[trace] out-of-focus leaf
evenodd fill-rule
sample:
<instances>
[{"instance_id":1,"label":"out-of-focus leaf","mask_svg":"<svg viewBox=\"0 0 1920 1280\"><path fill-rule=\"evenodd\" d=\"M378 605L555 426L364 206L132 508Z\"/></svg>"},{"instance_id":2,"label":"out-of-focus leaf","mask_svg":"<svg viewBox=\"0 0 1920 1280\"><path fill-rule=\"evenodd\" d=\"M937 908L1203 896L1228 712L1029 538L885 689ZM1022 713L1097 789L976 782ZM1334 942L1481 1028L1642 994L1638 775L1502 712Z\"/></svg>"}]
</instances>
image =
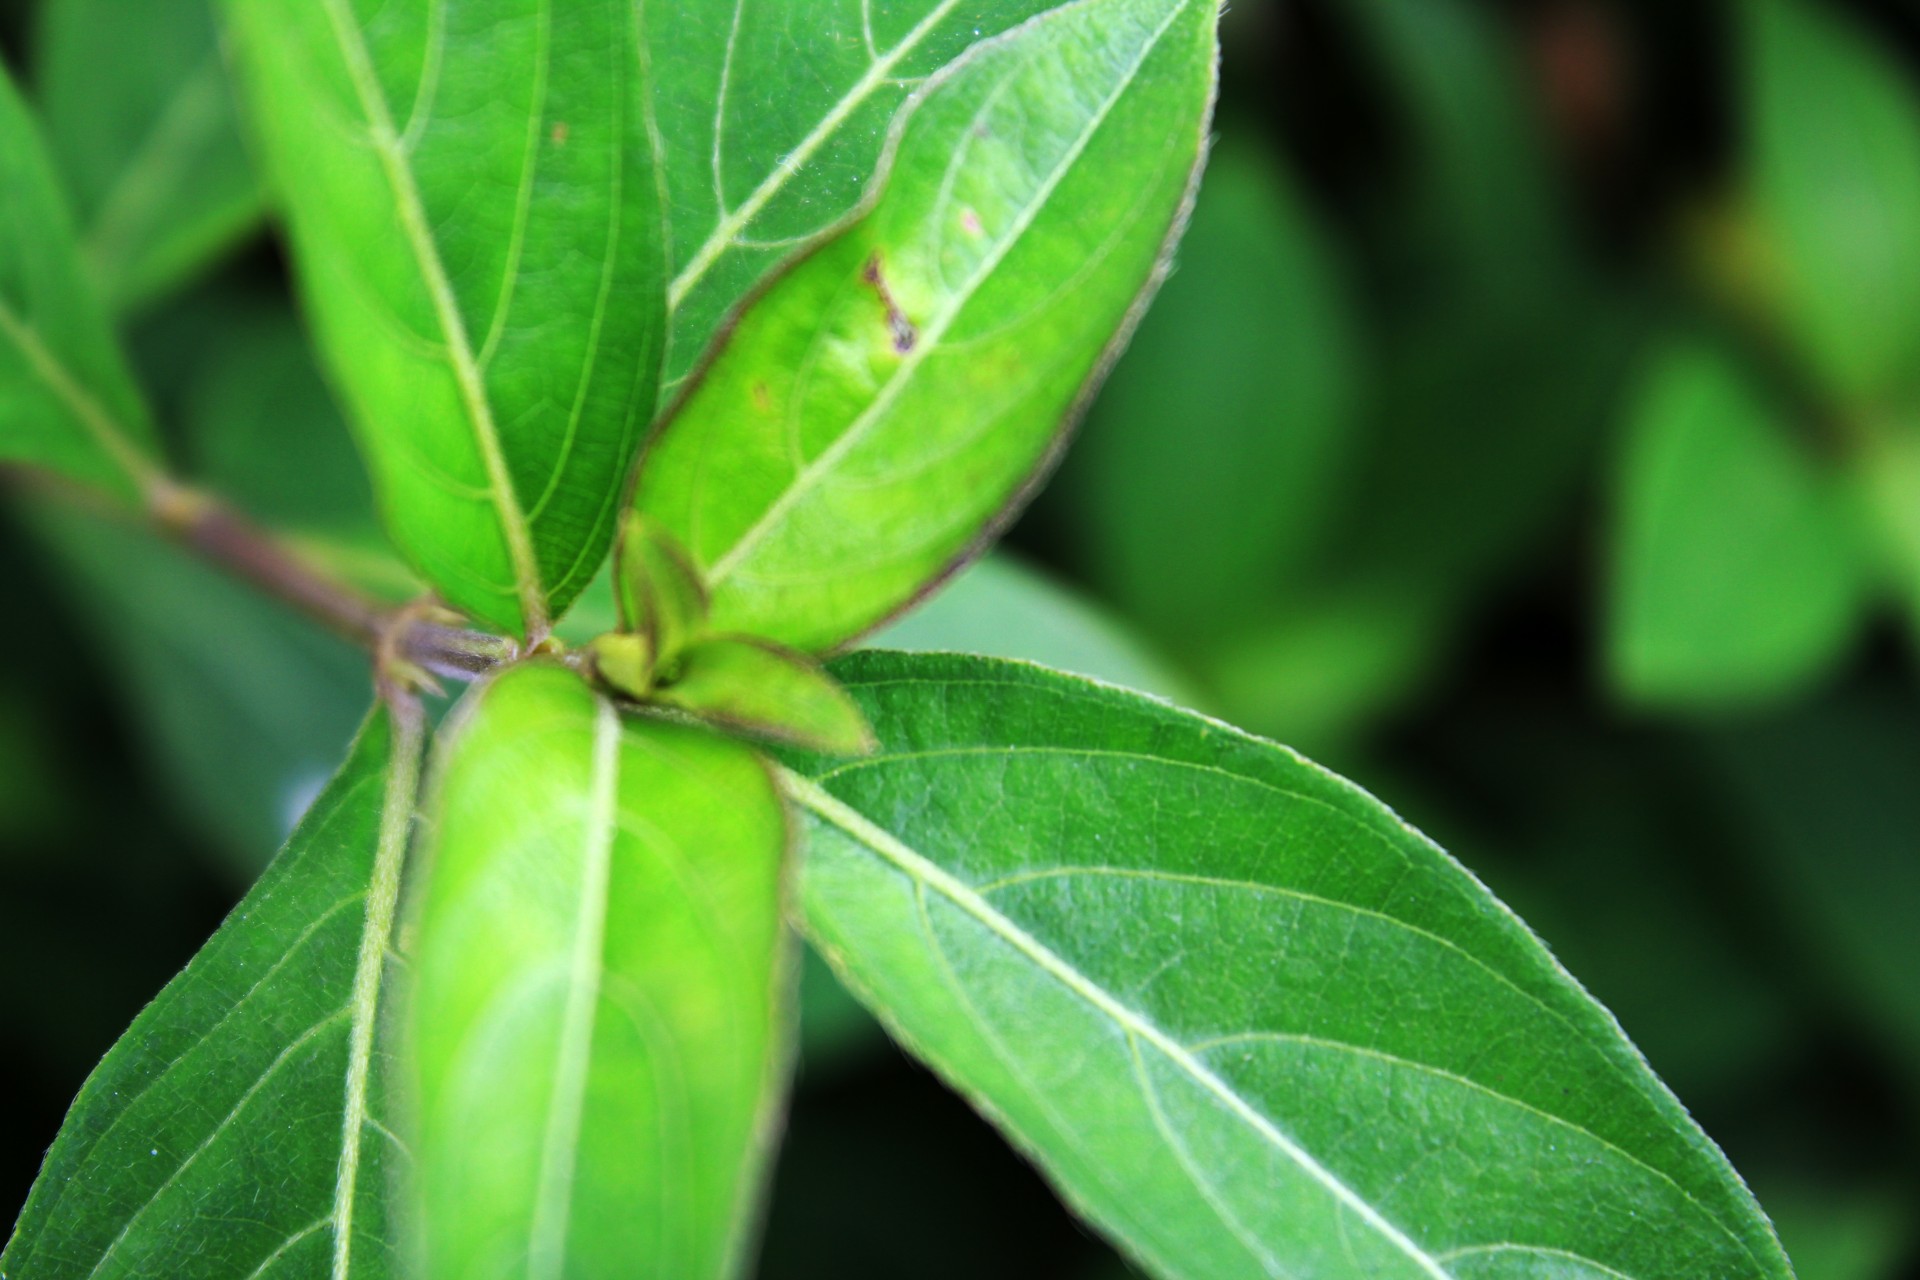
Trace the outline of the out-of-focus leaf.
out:
<instances>
[{"instance_id":1,"label":"out-of-focus leaf","mask_svg":"<svg viewBox=\"0 0 1920 1280\"><path fill-rule=\"evenodd\" d=\"M1405 161L1375 234L1384 321L1372 341L1379 362L1366 372L1365 456L1357 463L1350 490L1366 500L1348 503L1319 589L1428 595L1445 607L1434 614L1443 631L1543 544L1550 526L1566 517L1604 425L1636 324L1615 280L1585 261L1513 29L1498 13L1470 0L1359 0L1342 11L1371 48L1397 101Z\"/></svg>"},{"instance_id":2,"label":"out-of-focus leaf","mask_svg":"<svg viewBox=\"0 0 1920 1280\"><path fill-rule=\"evenodd\" d=\"M1198 696L1190 682L1116 618L1058 581L1005 552L996 552L964 570L939 594L875 636L871 646L898 650L956 652L1034 662L1195 706Z\"/></svg>"},{"instance_id":3,"label":"out-of-focus leaf","mask_svg":"<svg viewBox=\"0 0 1920 1280\"><path fill-rule=\"evenodd\" d=\"M1755 703L1797 692L1824 673L1856 634L1869 584L1845 490L1795 439L1788 424L1739 365L1709 347L1683 343L1662 352L1652 364L1628 421L1618 474L1607 658L1614 683L1628 698L1655 707L1704 708Z\"/></svg>"},{"instance_id":4,"label":"out-of-focus leaf","mask_svg":"<svg viewBox=\"0 0 1920 1280\"><path fill-rule=\"evenodd\" d=\"M379 1035L387 958L419 768L420 728L382 713L363 732L342 769L266 875L183 973L147 1008L88 1080L51 1152L0 1265L8 1280L138 1277L378 1277L390 1274L394 1247L385 1194L395 1155Z\"/></svg>"},{"instance_id":5,"label":"out-of-focus leaf","mask_svg":"<svg viewBox=\"0 0 1920 1280\"><path fill-rule=\"evenodd\" d=\"M810 946L805 952L798 987L800 1023L800 1055L803 1071L810 1080L857 1061L886 1043L884 1035L870 1014L833 974L830 968Z\"/></svg>"},{"instance_id":6,"label":"out-of-focus leaf","mask_svg":"<svg viewBox=\"0 0 1920 1280\"><path fill-rule=\"evenodd\" d=\"M1475 873L1551 942L1555 954L1622 1023L1657 1073L1684 1098L1724 1108L1775 1078L1808 1031L1806 1010L1778 964L1778 939L1753 923L1750 897L1729 888L1726 868L1741 866L1749 855L1743 838L1702 813L1704 788L1657 733L1643 726L1620 726L1609 733L1568 714L1564 703L1490 693L1469 712L1449 715L1436 738L1431 720L1422 730L1416 759L1430 768L1393 781L1392 792L1445 847L1475 848Z\"/></svg>"},{"instance_id":7,"label":"out-of-focus leaf","mask_svg":"<svg viewBox=\"0 0 1920 1280\"><path fill-rule=\"evenodd\" d=\"M420 3L364 9L345 0L233 0L226 6L266 155L287 214L318 341L352 410L393 540L452 604L500 627L541 635L595 574L610 542L634 451L654 407L664 328L665 254L641 77L637 6L617 0L539 6L496 0L449 9Z\"/></svg>"},{"instance_id":8,"label":"out-of-focus leaf","mask_svg":"<svg viewBox=\"0 0 1920 1280\"><path fill-rule=\"evenodd\" d=\"M1061 0L910 0L745 0L731 5L668 3L649 7L647 25L673 245L671 385L685 378L733 309L790 252L833 227L859 203L881 158L889 122L912 91L971 45L1004 32Z\"/></svg>"},{"instance_id":9,"label":"out-of-focus leaf","mask_svg":"<svg viewBox=\"0 0 1920 1280\"><path fill-rule=\"evenodd\" d=\"M218 348L183 399L187 462L197 483L235 503L256 519L276 527L361 537L377 531L372 493L350 435L320 375L304 336L290 311L256 305L237 306L209 336Z\"/></svg>"},{"instance_id":10,"label":"out-of-focus leaf","mask_svg":"<svg viewBox=\"0 0 1920 1280\"><path fill-rule=\"evenodd\" d=\"M1062 7L976 50L938 79L901 126L882 194L868 213L761 294L647 454L636 503L686 546L709 578L716 629L761 635L809 652L834 648L879 624L980 548L1032 484L1155 281L1196 175L1213 93L1217 7L1208 0L1091 0Z\"/></svg>"},{"instance_id":11,"label":"out-of-focus leaf","mask_svg":"<svg viewBox=\"0 0 1920 1280\"><path fill-rule=\"evenodd\" d=\"M1910 690L1866 690L1792 711L1767 723L1721 731L1705 741L1733 814L1788 921L1841 981L1845 1001L1868 1018L1890 1045L1904 1055L1906 1083L1920 1094L1920 932L1920 857L1915 857L1915 835L1920 829L1920 719Z\"/></svg>"},{"instance_id":12,"label":"out-of-focus leaf","mask_svg":"<svg viewBox=\"0 0 1920 1280\"><path fill-rule=\"evenodd\" d=\"M116 309L136 308L190 277L258 224L264 200L240 135L237 113L217 41L209 0L48 0L40 8L37 87L52 152L73 200L85 255L104 296Z\"/></svg>"},{"instance_id":13,"label":"out-of-focus leaf","mask_svg":"<svg viewBox=\"0 0 1920 1280\"><path fill-rule=\"evenodd\" d=\"M240 882L250 881L323 783L366 704L371 681L365 658L350 647L207 564L136 529L49 504L35 508L33 524L72 579L74 604L97 637L97 649L112 665L107 674L133 706L154 766Z\"/></svg>"},{"instance_id":14,"label":"out-of-focus leaf","mask_svg":"<svg viewBox=\"0 0 1920 1280\"><path fill-rule=\"evenodd\" d=\"M1759 1184L1793 1262L1798 1280L1896 1280L1916 1234L1910 1205L1898 1192L1889 1190L1858 1190L1764 1178Z\"/></svg>"},{"instance_id":15,"label":"out-of-focus leaf","mask_svg":"<svg viewBox=\"0 0 1920 1280\"><path fill-rule=\"evenodd\" d=\"M1191 646L1256 615L1295 578L1325 531L1324 516L1344 495L1345 466L1353 451L1357 332L1336 250L1281 174L1250 150L1217 148L1174 272L1104 392L1059 482L1084 517L1078 526L1090 571L1107 593L1156 634Z\"/></svg>"},{"instance_id":16,"label":"out-of-focus leaf","mask_svg":"<svg viewBox=\"0 0 1920 1280\"><path fill-rule=\"evenodd\" d=\"M163 404L179 422L186 468L193 481L274 530L314 566L381 599L396 602L419 598L427 590L383 535L361 458L289 307L281 298L264 299L216 286L169 310L158 322L165 330L182 329L191 337L185 350L172 350L153 333L137 350L171 386Z\"/></svg>"},{"instance_id":17,"label":"out-of-focus leaf","mask_svg":"<svg viewBox=\"0 0 1920 1280\"><path fill-rule=\"evenodd\" d=\"M1395 209L1414 220L1397 232L1424 277L1452 275L1454 285L1466 284L1471 297L1453 300L1509 322L1522 318L1559 285L1569 261L1566 224L1541 122L1510 27L1497 13L1471 0L1356 0L1341 11L1370 48L1398 105L1400 123L1412 142L1406 191Z\"/></svg>"},{"instance_id":18,"label":"out-of-focus leaf","mask_svg":"<svg viewBox=\"0 0 1920 1280\"><path fill-rule=\"evenodd\" d=\"M1920 384L1920 239L1912 231L1920 222L1920 106L1907 72L1839 7L1800 0L1753 0L1741 7L1748 37L1747 114L1751 121L1750 180L1784 324L1834 391L1859 401Z\"/></svg>"},{"instance_id":19,"label":"out-of-focus leaf","mask_svg":"<svg viewBox=\"0 0 1920 1280\"><path fill-rule=\"evenodd\" d=\"M414 1184L427 1276L640 1275L668 1280L735 1275L747 1251L788 1057L789 947L781 917L788 820L767 766L744 746L693 728L622 717L566 669L523 666L482 687L455 716L429 812L433 845L418 914L408 1031L417 1160Z\"/></svg>"},{"instance_id":20,"label":"out-of-focus leaf","mask_svg":"<svg viewBox=\"0 0 1920 1280\"><path fill-rule=\"evenodd\" d=\"M1355 591L1302 597L1263 625L1244 626L1220 637L1207 649L1205 672L1214 699L1233 722L1304 751L1336 752L1349 745L1356 733L1403 699L1439 659L1446 642L1441 610L1431 594L1407 589L1384 592Z\"/></svg>"},{"instance_id":21,"label":"out-of-focus leaf","mask_svg":"<svg viewBox=\"0 0 1920 1280\"><path fill-rule=\"evenodd\" d=\"M4 67L0 65L0 460L33 463L124 497L133 498L157 478L153 430L115 338L85 276L65 205L33 119Z\"/></svg>"},{"instance_id":22,"label":"out-of-focus leaf","mask_svg":"<svg viewBox=\"0 0 1920 1280\"><path fill-rule=\"evenodd\" d=\"M1879 421L1866 437L1857 455L1859 484L1874 536L1873 543L1881 573L1894 599L1904 604L1911 628L1920 632L1920 419L1898 416Z\"/></svg>"},{"instance_id":23,"label":"out-of-focus leaf","mask_svg":"<svg viewBox=\"0 0 1920 1280\"><path fill-rule=\"evenodd\" d=\"M974 659L861 653L835 665L885 744L871 760L819 765L789 785L811 820L801 906L816 943L897 1033L1031 1152L1076 1206L1161 1276L1216 1279L1287 1274L1452 1277L1558 1274L1682 1279L1791 1275L1764 1217L1723 1157L1600 1008L1468 873L1365 794L1288 752L1187 713L1061 675Z\"/></svg>"}]
</instances>

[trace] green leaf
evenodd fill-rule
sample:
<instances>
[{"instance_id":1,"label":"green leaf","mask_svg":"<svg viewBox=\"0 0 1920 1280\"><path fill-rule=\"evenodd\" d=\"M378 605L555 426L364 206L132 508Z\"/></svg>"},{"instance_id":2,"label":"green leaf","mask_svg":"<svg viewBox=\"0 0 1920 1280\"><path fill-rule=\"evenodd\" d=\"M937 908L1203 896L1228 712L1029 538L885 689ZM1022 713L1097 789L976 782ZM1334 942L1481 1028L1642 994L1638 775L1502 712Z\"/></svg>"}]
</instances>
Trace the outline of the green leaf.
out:
<instances>
[{"instance_id":1,"label":"green leaf","mask_svg":"<svg viewBox=\"0 0 1920 1280\"><path fill-rule=\"evenodd\" d=\"M151 766L237 884L251 882L338 760L366 704L370 683L365 655L188 553L155 539L143 530L49 503L28 508L31 526L54 557L71 592L74 610L95 639L99 678L112 684L127 703Z\"/></svg>"},{"instance_id":2,"label":"green leaf","mask_svg":"<svg viewBox=\"0 0 1920 1280\"><path fill-rule=\"evenodd\" d=\"M1356 441L1358 336L1334 247L1281 173L1251 150L1217 147L1174 272L1093 411L1090 427L1064 467L1058 488L1082 512L1086 561L1098 585L1155 634L1190 645L1259 614L1306 566L1340 497Z\"/></svg>"},{"instance_id":3,"label":"green leaf","mask_svg":"<svg viewBox=\"0 0 1920 1280\"><path fill-rule=\"evenodd\" d=\"M1208 0L1087 0L1058 9L973 52L934 81L900 128L882 195L866 215L779 280L743 315L733 336L651 447L640 476L637 504L688 547L709 581L716 629L764 636L811 652L835 647L880 623L985 544L1058 449L1062 433L1135 318L1162 265L1197 172L1214 83L1217 7Z\"/></svg>"},{"instance_id":4,"label":"green leaf","mask_svg":"<svg viewBox=\"0 0 1920 1280\"><path fill-rule=\"evenodd\" d=\"M153 431L144 405L81 264L68 213L33 120L4 67L0 65L0 460L35 464L130 499L157 482Z\"/></svg>"},{"instance_id":5,"label":"green leaf","mask_svg":"<svg viewBox=\"0 0 1920 1280\"><path fill-rule=\"evenodd\" d=\"M636 6L614 0L490 0L454 8L417 3L366 10L345 0L229 0L228 11L264 145L284 205L317 339L347 400L394 540L451 604L507 629L539 636L596 572L610 542L633 453L653 409L664 326L664 249L639 70Z\"/></svg>"},{"instance_id":6,"label":"green leaf","mask_svg":"<svg viewBox=\"0 0 1920 1280\"><path fill-rule=\"evenodd\" d=\"M205 367L183 394L185 460L195 481L269 526L371 540L379 533L372 492L347 427L327 389L294 313L284 304L229 301L206 336Z\"/></svg>"},{"instance_id":7,"label":"green leaf","mask_svg":"<svg viewBox=\"0 0 1920 1280\"><path fill-rule=\"evenodd\" d=\"M684 551L652 523L631 512L625 518L616 565L615 585L621 628L644 637L651 660L670 664L706 627L710 606L704 583Z\"/></svg>"},{"instance_id":8,"label":"green leaf","mask_svg":"<svg viewBox=\"0 0 1920 1280\"><path fill-rule=\"evenodd\" d=\"M1835 393L1859 400L1913 387L1920 362L1920 239L1912 231L1920 222L1920 107L1906 69L1842 11L1797 0L1758 0L1744 7L1748 26L1747 114L1751 120L1750 180L1784 324Z\"/></svg>"},{"instance_id":9,"label":"green leaf","mask_svg":"<svg viewBox=\"0 0 1920 1280\"><path fill-rule=\"evenodd\" d=\"M646 15L673 247L671 385L681 383L733 310L792 250L829 230L856 208L880 162L889 121L914 89L972 45L1059 4L1060 0L898 0L880 6L864 0L764 0L751 4L654 3Z\"/></svg>"},{"instance_id":10,"label":"green leaf","mask_svg":"<svg viewBox=\"0 0 1920 1280\"><path fill-rule=\"evenodd\" d=\"M1619 472L1608 656L1614 682L1629 698L1658 707L1699 708L1746 704L1795 693L1827 671L1856 634L1866 600L1868 576L1840 476L1827 474L1791 433L1792 428L1741 367L1711 348L1685 342L1658 354L1630 415Z\"/></svg>"},{"instance_id":11,"label":"green leaf","mask_svg":"<svg viewBox=\"0 0 1920 1280\"><path fill-rule=\"evenodd\" d=\"M1388 1277L1632 1276L1639 1280L1791 1276L1765 1219L1723 1157L1619 1031L1528 930L1452 860L1364 793L1283 749L1147 699L1035 668L978 660L869 653L835 664L882 738L881 754L789 780L811 823L801 905L810 935L896 1034L1010 1133L1080 1210L1161 1276L1212 1280L1294 1274Z\"/></svg>"},{"instance_id":12,"label":"green leaf","mask_svg":"<svg viewBox=\"0 0 1920 1280\"><path fill-rule=\"evenodd\" d=\"M417 1115L415 1204L421 1221L426 1277L496 1275L642 1275L666 1280L733 1275L746 1249L787 1070L791 957L781 913L788 821L767 767L748 748L694 728L622 717L567 670L528 665L481 687L452 721L431 812L431 869L419 905L409 1037Z\"/></svg>"},{"instance_id":13,"label":"green leaf","mask_svg":"<svg viewBox=\"0 0 1920 1280\"><path fill-rule=\"evenodd\" d=\"M132 6L117 0L50 0L40 8L37 87L52 150L74 202L87 262L104 295L117 310L137 308L192 276L254 228L263 212L264 198L241 138L237 112L217 41L209 0L148 0Z\"/></svg>"},{"instance_id":14,"label":"green leaf","mask_svg":"<svg viewBox=\"0 0 1920 1280\"><path fill-rule=\"evenodd\" d=\"M363 732L342 769L264 878L181 975L148 1007L90 1077L56 1141L0 1265L6 1280L137 1277L383 1277L392 1273L392 1239L385 1202L389 1170L407 1157L392 1135L376 1034L382 1015L382 983L418 773L421 731L417 721L381 714Z\"/></svg>"},{"instance_id":15,"label":"green leaf","mask_svg":"<svg viewBox=\"0 0 1920 1280\"><path fill-rule=\"evenodd\" d=\"M744 637L714 637L688 649L667 681L654 694L659 702L690 713L728 730L837 755L860 755L872 750L875 743L861 713L838 685L812 658L773 644Z\"/></svg>"}]
</instances>

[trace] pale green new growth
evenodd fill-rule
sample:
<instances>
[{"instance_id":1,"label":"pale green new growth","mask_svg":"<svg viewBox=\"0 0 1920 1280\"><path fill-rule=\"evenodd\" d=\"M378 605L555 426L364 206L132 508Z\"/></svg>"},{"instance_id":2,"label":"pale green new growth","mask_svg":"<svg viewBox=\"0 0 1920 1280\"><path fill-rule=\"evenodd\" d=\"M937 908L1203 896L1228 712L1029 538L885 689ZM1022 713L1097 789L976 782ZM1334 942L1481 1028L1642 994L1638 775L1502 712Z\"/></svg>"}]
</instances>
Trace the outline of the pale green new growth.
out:
<instances>
[{"instance_id":1,"label":"pale green new growth","mask_svg":"<svg viewBox=\"0 0 1920 1280\"><path fill-rule=\"evenodd\" d=\"M1063 432L1153 283L1197 174L1213 81L1216 10L1211 0L1078 0L980 47L930 85L901 128L881 197L859 222L797 265L757 301L644 460L636 504L688 548L708 579L716 629L757 634L813 652L835 648L886 619L978 548L1056 451Z\"/></svg>"},{"instance_id":2,"label":"pale green new growth","mask_svg":"<svg viewBox=\"0 0 1920 1280\"><path fill-rule=\"evenodd\" d=\"M739 637L718 637L698 643L681 656L655 696L662 704L684 710L729 730L808 749L839 755L861 755L873 749L874 741L863 715L834 680L809 657L770 643Z\"/></svg>"},{"instance_id":3,"label":"pale green new growth","mask_svg":"<svg viewBox=\"0 0 1920 1280\"><path fill-rule=\"evenodd\" d=\"M681 547L638 513L627 513L616 553L615 590L621 628L643 637L653 662L670 665L706 628L710 610L705 584Z\"/></svg>"},{"instance_id":4,"label":"pale green new growth","mask_svg":"<svg viewBox=\"0 0 1920 1280\"><path fill-rule=\"evenodd\" d=\"M780 914L788 827L768 770L749 749L698 729L620 716L570 671L535 664L479 687L456 715L429 808L431 877L419 901L414 975L404 1048L419 1109L410 1122L425 1273L433 1277L487 1275L503 1264L531 1277L634 1274L676 1280L728 1276L761 1191L769 1144L760 1119L784 1091L788 944Z\"/></svg>"}]
</instances>

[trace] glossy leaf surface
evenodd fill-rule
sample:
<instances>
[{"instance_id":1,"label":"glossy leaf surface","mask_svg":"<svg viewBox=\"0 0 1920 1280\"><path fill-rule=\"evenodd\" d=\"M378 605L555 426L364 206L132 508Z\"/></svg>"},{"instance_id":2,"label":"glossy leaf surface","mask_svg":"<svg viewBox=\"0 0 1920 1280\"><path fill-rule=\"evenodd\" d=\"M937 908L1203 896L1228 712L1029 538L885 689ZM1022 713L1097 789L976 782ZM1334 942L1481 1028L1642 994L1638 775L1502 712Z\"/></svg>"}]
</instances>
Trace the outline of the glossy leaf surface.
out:
<instances>
[{"instance_id":1,"label":"glossy leaf surface","mask_svg":"<svg viewBox=\"0 0 1920 1280\"><path fill-rule=\"evenodd\" d=\"M237 109L217 42L211 0L52 0L41 7L37 86L52 149L74 203L86 257L103 294L116 309L134 308L184 281L257 224L265 205L261 188L241 138Z\"/></svg>"},{"instance_id":2,"label":"glossy leaf surface","mask_svg":"<svg viewBox=\"0 0 1920 1280\"><path fill-rule=\"evenodd\" d=\"M1914 387L1920 354L1920 241L1911 232L1920 219L1920 104L1904 68L1888 57L1851 15L1832 6L1800 0L1757 0L1741 8L1746 25L1752 193L1767 249L1765 286L1778 293L1782 322L1832 389L1856 400Z\"/></svg>"},{"instance_id":3,"label":"glossy leaf surface","mask_svg":"<svg viewBox=\"0 0 1920 1280\"><path fill-rule=\"evenodd\" d=\"M673 249L671 383L683 379L721 328L728 313L789 253L847 216L866 193L881 156L890 121L912 90L971 46L1059 3L1053 0L806 0L738 0L730 4L651 4L647 21L664 175L670 198Z\"/></svg>"},{"instance_id":4,"label":"glossy leaf surface","mask_svg":"<svg viewBox=\"0 0 1920 1280\"><path fill-rule=\"evenodd\" d=\"M0 66L0 461L26 462L50 468L72 479L132 498L154 473L152 428L138 392L81 263L68 212L32 116L4 68Z\"/></svg>"},{"instance_id":5,"label":"glossy leaf surface","mask_svg":"<svg viewBox=\"0 0 1920 1280\"><path fill-rule=\"evenodd\" d=\"M192 1280L392 1275L394 1240L386 1207L387 1178L405 1154L391 1134L379 1030L387 955L418 772L419 729L391 723L383 712L362 732L345 765L269 871L187 969L148 1007L89 1079L62 1130L0 1265L8 1280L169 1276Z\"/></svg>"},{"instance_id":6,"label":"glossy leaf surface","mask_svg":"<svg viewBox=\"0 0 1920 1280\"><path fill-rule=\"evenodd\" d=\"M444 5L355 6L346 0L230 0L228 8L262 139L285 207L315 334L351 407L393 539L450 602L486 621L519 632L541 632L591 578L608 548L635 445L653 410L663 328L664 253L639 74L635 6L614 1L470 0Z\"/></svg>"},{"instance_id":7,"label":"glossy leaf surface","mask_svg":"<svg viewBox=\"0 0 1920 1280\"><path fill-rule=\"evenodd\" d=\"M514 670L479 690L456 716L431 807L430 877L418 914L410 1035L416 1115L417 1194L428 1277L581 1276L717 1277L732 1274L748 1240L769 1145L770 1110L785 1085L789 950L781 915L787 820L767 767L747 748L701 730L621 716L568 670L534 665Z\"/></svg>"},{"instance_id":8,"label":"glossy leaf surface","mask_svg":"<svg viewBox=\"0 0 1920 1280\"><path fill-rule=\"evenodd\" d=\"M1629 421L1620 473L1609 652L1615 681L1629 696L1654 705L1703 706L1738 704L1790 694L1826 671L1854 635L1866 602L1867 566L1838 475L1830 475L1793 434L1793 425L1742 367L1713 349L1683 343L1656 358Z\"/></svg>"},{"instance_id":9,"label":"glossy leaf surface","mask_svg":"<svg viewBox=\"0 0 1920 1280\"><path fill-rule=\"evenodd\" d=\"M825 766L791 784L810 821L802 909L812 937L899 1036L1009 1132L1078 1208L1161 1276L1213 1280L1281 1275L1674 1280L1790 1276L1788 1264L1746 1188L1599 1006L1559 967L1538 940L1457 864L1364 793L1282 749L1156 702L1036 668L969 659L870 653L835 664L884 743L873 759Z\"/></svg>"},{"instance_id":10,"label":"glossy leaf surface","mask_svg":"<svg viewBox=\"0 0 1920 1280\"><path fill-rule=\"evenodd\" d=\"M1153 282L1196 172L1214 84L1216 7L1205 0L1079 0L982 46L934 83L903 126L882 197L867 216L793 269L758 300L644 459L637 504L683 543L709 578L716 629L760 635L810 652L836 647L885 620L979 547L1058 448L1062 433Z\"/></svg>"}]
</instances>

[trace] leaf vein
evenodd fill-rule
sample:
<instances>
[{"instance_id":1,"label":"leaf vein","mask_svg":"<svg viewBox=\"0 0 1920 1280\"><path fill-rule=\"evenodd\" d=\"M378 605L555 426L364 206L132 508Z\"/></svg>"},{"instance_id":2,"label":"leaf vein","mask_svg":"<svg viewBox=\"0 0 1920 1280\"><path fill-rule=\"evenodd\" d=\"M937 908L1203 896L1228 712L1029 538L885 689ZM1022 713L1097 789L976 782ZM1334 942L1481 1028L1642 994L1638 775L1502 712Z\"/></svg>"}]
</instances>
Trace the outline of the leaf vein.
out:
<instances>
[{"instance_id":1,"label":"leaf vein","mask_svg":"<svg viewBox=\"0 0 1920 1280\"><path fill-rule=\"evenodd\" d=\"M923 882L1124 1031L1138 1035L1223 1104L1260 1139L1286 1157L1434 1280L1452 1280L1446 1271L1414 1241L1303 1148L1291 1140L1169 1035L1108 993L1057 954L1001 914L964 883L872 823L805 778L788 773L785 781L798 802L918 883Z\"/></svg>"}]
</instances>

